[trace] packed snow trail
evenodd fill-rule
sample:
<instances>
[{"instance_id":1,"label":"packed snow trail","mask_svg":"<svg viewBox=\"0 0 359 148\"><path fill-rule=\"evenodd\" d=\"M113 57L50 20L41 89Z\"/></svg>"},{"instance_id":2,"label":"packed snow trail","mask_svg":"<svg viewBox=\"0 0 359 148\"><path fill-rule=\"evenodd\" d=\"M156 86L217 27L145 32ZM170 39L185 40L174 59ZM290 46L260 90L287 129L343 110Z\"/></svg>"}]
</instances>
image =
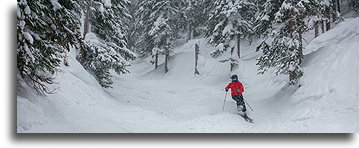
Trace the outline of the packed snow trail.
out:
<instances>
[{"instance_id":1,"label":"packed snow trail","mask_svg":"<svg viewBox=\"0 0 359 148\"><path fill-rule=\"evenodd\" d=\"M144 133L251 133L325 132L358 132L358 80L359 56L358 52L359 42L359 18L347 20L333 29L310 42L305 51L305 58L303 66L304 74L300 82L302 87L287 86L287 76L275 76L272 70L263 75L257 75L256 60L261 53L254 52L255 43L251 46L243 45L240 67L233 72L239 75L239 79L244 85L244 98L253 108L254 112L248 110L249 116L255 120L254 124L247 123L236 112L236 105L228 93L224 112L221 112L225 95L224 87L229 83L229 66L209 57L209 53L214 47L207 45L205 39L194 39L183 45L176 47L175 52L169 63L170 71L164 75L163 64L156 70L146 61L136 60L130 68L131 74L115 76L113 88L103 89L97 82L75 59L76 53L72 50L69 56L70 67L63 66L57 77L59 84L53 87L58 88L56 94L45 96L38 96L28 85L17 98L17 131L22 133L35 132L85 132ZM193 49L196 42L200 45L199 76L194 75Z\"/></svg>"},{"instance_id":2,"label":"packed snow trail","mask_svg":"<svg viewBox=\"0 0 359 148\"><path fill-rule=\"evenodd\" d=\"M298 88L286 85L288 77L269 75L257 75L256 60L259 54L252 51L253 47L244 47L242 51L243 58L240 62L240 68L233 73L239 74L240 79L244 84L245 89L244 98L255 108L255 112L248 110L250 116L256 120L255 126L244 123L236 114L235 102L229 97L227 99L225 112L221 112L224 96L223 89L229 81L228 66L211 59L205 50L212 47L205 45L205 41L201 39L193 40L175 50L177 52L170 62L170 72L163 75L163 69L152 70L153 66L140 62L132 67L133 74L118 81L124 86L132 86L131 90L124 89L122 93L110 91L119 97L125 92L139 92L137 96L130 98L128 104L145 108L167 117L177 122L177 126L194 127L192 132L321 132L345 132L358 131L358 108L358 82L358 38L359 34L357 24L359 19L349 19L344 23L315 39L307 46L304 67L305 75L300 83L305 86ZM194 68L193 51L195 42L199 44L202 52L199 67L202 76L193 76ZM337 78L343 75L350 79ZM319 91L330 87L328 91ZM330 64L329 68L322 66ZM328 125L327 121L334 122ZM353 78L357 83L352 83ZM224 125L227 129L220 127ZM326 76L333 76L327 79ZM220 121L226 123L218 123Z\"/></svg>"},{"instance_id":3,"label":"packed snow trail","mask_svg":"<svg viewBox=\"0 0 359 148\"><path fill-rule=\"evenodd\" d=\"M173 66L169 73L164 74L162 67L154 71L152 65L147 65L140 60L129 69L133 73L125 76L117 77L113 89L106 90L115 98L127 98L118 100L127 105L137 106L155 112L158 114L175 122L174 127L169 132L249 132L269 132L267 129L271 127L270 123L276 121L274 116L270 110L272 109L265 104L257 103L253 97L246 97L246 93L244 93L244 97L252 106L257 111L253 112L248 109L249 116L256 120L256 125L250 125L240 116L236 113L236 106L229 93L227 97L225 110L222 113L222 107L225 94L224 88L229 82L228 66L211 59L212 64L200 70L209 71L212 73L198 76L193 75L193 59L189 59L193 56L192 48L185 47L189 51L182 50L171 59L169 64ZM270 90L279 90L284 83L272 85ZM253 79L253 73L248 73L249 79ZM245 91L254 92L250 89L247 89L245 84ZM254 66L255 62L251 61L250 66ZM258 116L270 118L255 118ZM212 72L213 67L217 69ZM240 79L244 77L240 74ZM194 43L199 41L193 40ZM208 58L205 62L209 62Z\"/></svg>"}]
</instances>

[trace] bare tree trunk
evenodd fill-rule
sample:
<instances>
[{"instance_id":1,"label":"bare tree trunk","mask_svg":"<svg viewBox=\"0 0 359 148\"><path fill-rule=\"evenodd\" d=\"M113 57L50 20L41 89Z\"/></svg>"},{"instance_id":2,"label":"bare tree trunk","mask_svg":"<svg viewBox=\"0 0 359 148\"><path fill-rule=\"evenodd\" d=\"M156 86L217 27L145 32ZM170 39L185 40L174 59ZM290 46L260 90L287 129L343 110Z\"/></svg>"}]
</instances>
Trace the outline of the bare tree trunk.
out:
<instances>
[{"instance_id":1,"label":"bare tree trunk","mask_svg":"<svg viewBox=\"0 0 359 148\"><path fill-rule=\"evenodd\" d=\"M240 35L237 35L237 49L238 59L240 59Z\"/></svg>"},{"instance_id":2,"label":"bare tree trunk","mask_svg":"<svg viewBox=\"0 0 359 148\"><path fill-rule=\"evenodd\" d=\"M302 36L304 31L300 31L298 32L299 38L299 46L297 50L298 50L298 56L297 54L299 61L298 65L301 65L302 64L303 52L303 43L302 38L303 40ZM294 71L289 71L289 76L290 84L293 85L297 83L298 79L302 76L302 72L297 70L292 70Z\"/></svg>"},{"instance_id":3,"label":"bare tree trunk","mask_svg":"<svg viewBox=\"0 0 359 148\"><path fill-rule=\"evenodd\" d=\"M326 20L326 31L329 31L331 28L330 20Z\"/></svg>"},{"instance_id":4,"label":"bare tree trunk","mask_svg":"<svg viewBox=\"0 0 359 148\"><path fill-rule=\"evenodd\" d=\"M90 18L91 14L90 16L91 11L90 11L92 0L87 0L87 4L86 8L84 24L84 28L82 36L82 39L85 40L86 34L89 32L90 28ZM87 55L86 51L82 49L80 50L80 54L76 57L77 61L78 61L82 64L86 61Z\"/></svg>"},{"instance_id":5,"label":"bare tree trunk","mask_svg":"<svg viewBox=\"0 0 359 148\"><path fill-rule=\"evenodd\" d=\"M165 73L167 73L169 71L168 66L169 53L168 50L165 54Z\"/></svg>"},{"instance_id":6,"label":"bare tree trunk","mask_svg":"<svg viewBox=\"0 0 359 148\"><path fill-rule=\"evenodd\" d=\"M191 23L188 23L188 34L187 41L189 41L192 37L193 27Z\"/></svg>"},{"instance_id":7,"label":"bare tree trunk","mask_svg":"<svg viewBox=\"0 0 359 148\"><path fill-rule=\"evenodd\" d=\"M303 37L302 36L304 32L304 30L303 30L299 32L299 47L298 52L300 57L299 60L299 65L303 64L302 63L303 53Z\"/></svg>"},{"instance_id":8,"label":"bare tree trunk","mask_svg":"<svg viewBox=\"0 0 359 148\"><path fill-rule=\"evenodd\" d=\"M295 82L297 77L297 73L294 71L290 71L289 74L289 80L291 81L289 81L291 85L292 85L296 84L292 82L294 81Z\"/></svg>"},{"instance_id":9,"label":"bare tree trunk","mask_svg":"<svg viewBox=\"0 0 359 148\"><path fill-rule=\"evenodd\" d=\"M85 39L86 35L89 31L90 27L89 29L90 25L90 16L91 10L90 10L92 2L92 0L87 0L86 13L85 15L84 26L83 39Z\"/></svg>"},{"instance_id":10,"label":"bare tree trunk","mask_svg":"<svg viewBox=\"0 0 359 148\"><path fill-rule=\"evenodd\" d=\"M319 23L317 20L314 25L315 37L318 37L319 35Z\"/></svg>"},{"instance_id":11,"label":"bare tree trunk","mask_svg":"<svg viewBox=\"0 0 359 148\"><path fill-rule=\"evenodd\" d=\"M65 52L64 61L63 61L65 66L69 66L68 59L68 54L67 56L68 51L66 49Z\"/></svg>"},{"instance_id":12,"label":"bare tree trunk","mask_svg":"<svg viewBox=\"0 0 359 148\"><path fill-rule=\"evenodd\" d=\"M198 44L195 44L195 70L194 74L197 75L199 75L199 72L197 68L198 64L198 58L199 52L199 48Z\"/></svg>"},{"instance_id":13,"label":"bare tree trunk","mask_svg":"<svg viewBox=\"0 0 359 148\"><path fill-rule=\"evenodd\" d=\"M155 69L159 68L158 67L158 53L156 51L155 58Z\"/></svg>"},{"instance_id":14,"label":"bare tree trunk","mask_svg":"<svg viewBox=\"0 0 359 148\"><path fill-rule=\"evenodd\" d=\"M337 0L337 10L340 14L341 13L340 4L340 0Z\"/></svg>"},{"instance_id":15,"label":"bare tree trunk","mask_svg":"<svg viewBox=\"0 0 359 148\"><path fill-rule=\"evenodd\" d=\"M232 72L234 68L234 64L235 66L233 59L233 54L235 47L234 47L232 48L231 49L231 57L229 63L230 61L230 72Z\"/></svg>"},{"instance_id":16,"label":"bare tree trunk","mask_svg":"<svg viewBox=\"0 0 359 148\"><path fill-rule=\"evenodd\" d=\"M334 23L337 19L337 1L340 1L338 0L332 0L332 18Z\"/></svg>"},{"instance_id":17,"label":"bare tree trunk","mask_svg":"<svg viewBox=\"0 0 359 148\"><path fill-rule=\"evenodd\" d=\"M230 72L232 72L234 68L234 64L235 65L232 61L230 64Z\"/></svg>"},{"instance_id":18,"label":"bare tree trunk","mask_svg":"<svg viewBox=\"0 0 359 148\"><path fill-rule=\"evenodd\" d=\"M323 34L325 31L325 25L324 27L325 21L323 19L321 22L321 29Z\"/></svg>"}]
</instances>

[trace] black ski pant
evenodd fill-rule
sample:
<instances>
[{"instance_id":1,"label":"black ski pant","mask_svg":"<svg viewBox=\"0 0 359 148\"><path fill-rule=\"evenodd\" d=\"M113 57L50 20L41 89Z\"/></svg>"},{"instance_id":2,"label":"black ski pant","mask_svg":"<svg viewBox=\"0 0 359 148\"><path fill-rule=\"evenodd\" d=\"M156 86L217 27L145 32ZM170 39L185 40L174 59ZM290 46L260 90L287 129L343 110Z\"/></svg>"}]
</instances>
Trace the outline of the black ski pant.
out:
<instances>
[{"instance_id":1,"label":"black ski pant","mask_svg":"<svg viewBox=\"0 0 359 148\"><path fill-rule=\"evenodd\" d=\"M243 112L241 113L246 113L246 108L245 103L243 97L243 95L234 95L236 96L232 96L232 99L236 101L237 106L237 110Z\"/></svg>"}]
</instances>

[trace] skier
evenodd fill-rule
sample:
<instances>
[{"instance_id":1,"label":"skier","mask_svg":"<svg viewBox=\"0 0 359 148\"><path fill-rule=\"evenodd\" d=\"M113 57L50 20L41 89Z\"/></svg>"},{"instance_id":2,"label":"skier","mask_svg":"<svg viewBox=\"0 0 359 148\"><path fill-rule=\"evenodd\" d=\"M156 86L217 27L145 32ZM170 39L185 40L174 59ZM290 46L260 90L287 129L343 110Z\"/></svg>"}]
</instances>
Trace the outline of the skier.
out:
<instances>
[{"instance_id":1,"label":"skier","mask_svg":"<svg viewBox=\"0 0 359 148\"><path fill-rule=\"evenodd\" d=\"M244 92L244 89L242 83L238 81L238 76L234 74L231 77L232 82L227 85L229 86L225 87L225 90L227 93L230 88L231 90L232 99L236 101L237 107L237 111L238 109L239 115L240 115L245 118L248 117L246 112L246 108L242 93Z\"/></svg>"}]
</instances>

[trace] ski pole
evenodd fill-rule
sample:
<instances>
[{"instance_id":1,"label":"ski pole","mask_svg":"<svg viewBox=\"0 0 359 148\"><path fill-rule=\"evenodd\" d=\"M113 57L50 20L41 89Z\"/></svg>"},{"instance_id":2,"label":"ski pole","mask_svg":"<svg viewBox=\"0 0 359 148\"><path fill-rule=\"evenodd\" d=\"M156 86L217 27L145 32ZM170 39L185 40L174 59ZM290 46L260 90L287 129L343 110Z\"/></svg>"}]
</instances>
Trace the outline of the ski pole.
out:
<instances>
[{"instance_id":1,"label":"ski pole","mask_svg":"<svg viewBox=\"0 0 359 148\"><path fill-rule=\"evenodd\" d=\"M228 92L226 91L224 102L222 110L222 113L224 111L226 98Z\"/></svg>"},{"instance_id":2,"label":"ski pole","mask_svg":"<svg viewBox=\"0 0 359 148\"><path fill-rule=\"evenodd\" d=\"M248 102L243 99L250 109L253 111L253 110L249 104L247 103Z\"/></svg>"}]
</instances>

